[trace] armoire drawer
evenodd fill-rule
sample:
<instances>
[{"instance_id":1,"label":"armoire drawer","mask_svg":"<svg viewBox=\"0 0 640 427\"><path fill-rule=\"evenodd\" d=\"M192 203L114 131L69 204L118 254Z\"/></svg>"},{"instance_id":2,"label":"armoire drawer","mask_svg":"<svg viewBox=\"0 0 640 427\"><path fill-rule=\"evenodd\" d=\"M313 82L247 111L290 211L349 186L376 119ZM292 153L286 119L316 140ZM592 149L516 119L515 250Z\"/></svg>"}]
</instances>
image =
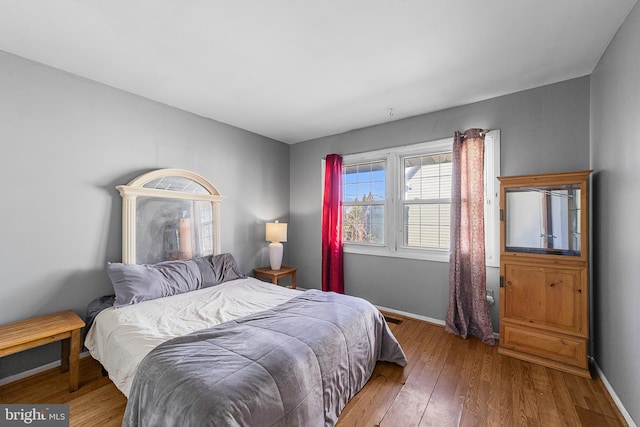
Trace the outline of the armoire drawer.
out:
<instances>
[{"instance_id":1,"label":"armoire drawer","mask_svg":"<svg viewBox=\"0 0 640 427\"><path fill-rule=\"evenodd\" d=\"M552 334L547 331L541 331L508 325L504 325L504 334L500 338L500 346L509 349L527 354L544 358L549 360L571 365L584 369L588 369L587 352L587 341L586 339L558 334Z\"/></svg>"}]
</instances>

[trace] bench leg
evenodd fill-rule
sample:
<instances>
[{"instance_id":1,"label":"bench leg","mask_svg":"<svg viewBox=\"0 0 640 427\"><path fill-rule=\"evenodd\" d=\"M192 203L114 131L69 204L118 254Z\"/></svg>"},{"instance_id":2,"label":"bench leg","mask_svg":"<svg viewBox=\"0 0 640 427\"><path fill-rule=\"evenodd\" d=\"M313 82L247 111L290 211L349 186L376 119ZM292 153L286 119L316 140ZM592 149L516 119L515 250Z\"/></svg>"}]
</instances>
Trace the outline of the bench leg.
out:
<instances>
[{"instance_id":1,"label":"bench leg","mask_svg":"<svg viewBox=\"0 0 640 427\"><path fill-rule=\"evenodd\" d=\"M76 329L71 332L70 345L69 365L70 385L70 391L74 391L78 389L79 385L79 367L80 345L81 338L80 333L80 329Z\"/></svg>"},{"instance_id":2,"label":"bench leg","mask_svg":"<svg viewBox=\"0 0 640 427\"><path fill-rule=\"evenodd\" d=\"M61 372L65 372L69 370L69 360L70 354L71 338L69 338L61 340Z\"/></svg>"}]
</instances>

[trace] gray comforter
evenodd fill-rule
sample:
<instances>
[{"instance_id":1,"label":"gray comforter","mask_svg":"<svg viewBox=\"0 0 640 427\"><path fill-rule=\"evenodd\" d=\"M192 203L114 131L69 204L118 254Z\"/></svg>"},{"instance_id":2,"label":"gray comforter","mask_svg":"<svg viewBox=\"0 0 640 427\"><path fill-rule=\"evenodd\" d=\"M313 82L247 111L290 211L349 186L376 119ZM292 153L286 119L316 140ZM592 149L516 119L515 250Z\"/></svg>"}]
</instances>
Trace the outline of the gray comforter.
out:
<instances>
[{"instance_id":1,"label":"gray comforter","mask_svg":"<svg viewBox=\"0 0 640 427\"><path fill-rule=\"evenodd\" d=\"M404 366L407 359L380 312L368 302L359 298L311 290L275 308L168 341L154 349L140 364L129 395L123 426L333 426L344 406L368 381L378 361L388 361Z\"/></svg>"}]
</instances>

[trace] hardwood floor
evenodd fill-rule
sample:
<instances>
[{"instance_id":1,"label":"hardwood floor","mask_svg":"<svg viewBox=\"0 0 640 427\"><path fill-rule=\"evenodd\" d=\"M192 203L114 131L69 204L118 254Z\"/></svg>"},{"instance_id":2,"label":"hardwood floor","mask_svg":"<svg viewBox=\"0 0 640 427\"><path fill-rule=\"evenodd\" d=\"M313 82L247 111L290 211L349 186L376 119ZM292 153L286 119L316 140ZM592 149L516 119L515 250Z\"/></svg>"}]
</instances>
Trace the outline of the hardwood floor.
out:
<instances>
[{"instance_id":1,"label":"hardwood floor","mask_svg":"<svg viewBox=\"0 0 640 427\"><path fill-rule=\"evenodd\" d=\"M627 426L599 379L589 380L497 354L497 348L485 345L476 339L463 340L445 332L442 326L394 315L389 318L399 319L401 323L389 322L390 326L407 355L408 365L403 368L391 363L379 363L370 381L344 408L338 422L337 427L480 426ZM70 407L70 426L121 426L126 400L108 378L102 376L100 365L90 357L81 359L80 374L80 389L72 393L68 391L68 375L55 369L0 387L0 403L68 403Z\"/></svg>"}]
</instances>

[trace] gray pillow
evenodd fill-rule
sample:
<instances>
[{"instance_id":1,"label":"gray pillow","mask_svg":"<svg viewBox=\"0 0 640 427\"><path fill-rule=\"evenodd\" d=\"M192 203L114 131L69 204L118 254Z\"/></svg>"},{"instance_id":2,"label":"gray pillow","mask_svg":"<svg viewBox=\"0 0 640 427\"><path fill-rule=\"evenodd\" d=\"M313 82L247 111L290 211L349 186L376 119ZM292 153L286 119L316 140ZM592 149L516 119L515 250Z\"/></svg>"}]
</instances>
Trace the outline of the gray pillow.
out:
<instances>
[{"instance_id":1,"label":"gray pillow","mask_svg":"<svg viewBox=\"0 0 640 427\"><path fill-rule=\"evenodd\" d=\"M200 288L202 284L202 275L194 260L178 260L162 262L157 264L134 264L108 263L107 272L114 288L116 298L114 304L116 308L145 301L192 291Z\"/></svg>"},{"instance_id":2,"label":"gray pillow","mask_svg":"<svg viewBox=\"0 0 640 427\"><path fill-rule=\"evenodd\" d=\"M229 253L225 253L219 255L196 258L195 261L200 271L202 278L202 286L203 288L217 285L232 280L244 278L246 277L239 269L233 256Z\"/></svg>"}]
</instances>

